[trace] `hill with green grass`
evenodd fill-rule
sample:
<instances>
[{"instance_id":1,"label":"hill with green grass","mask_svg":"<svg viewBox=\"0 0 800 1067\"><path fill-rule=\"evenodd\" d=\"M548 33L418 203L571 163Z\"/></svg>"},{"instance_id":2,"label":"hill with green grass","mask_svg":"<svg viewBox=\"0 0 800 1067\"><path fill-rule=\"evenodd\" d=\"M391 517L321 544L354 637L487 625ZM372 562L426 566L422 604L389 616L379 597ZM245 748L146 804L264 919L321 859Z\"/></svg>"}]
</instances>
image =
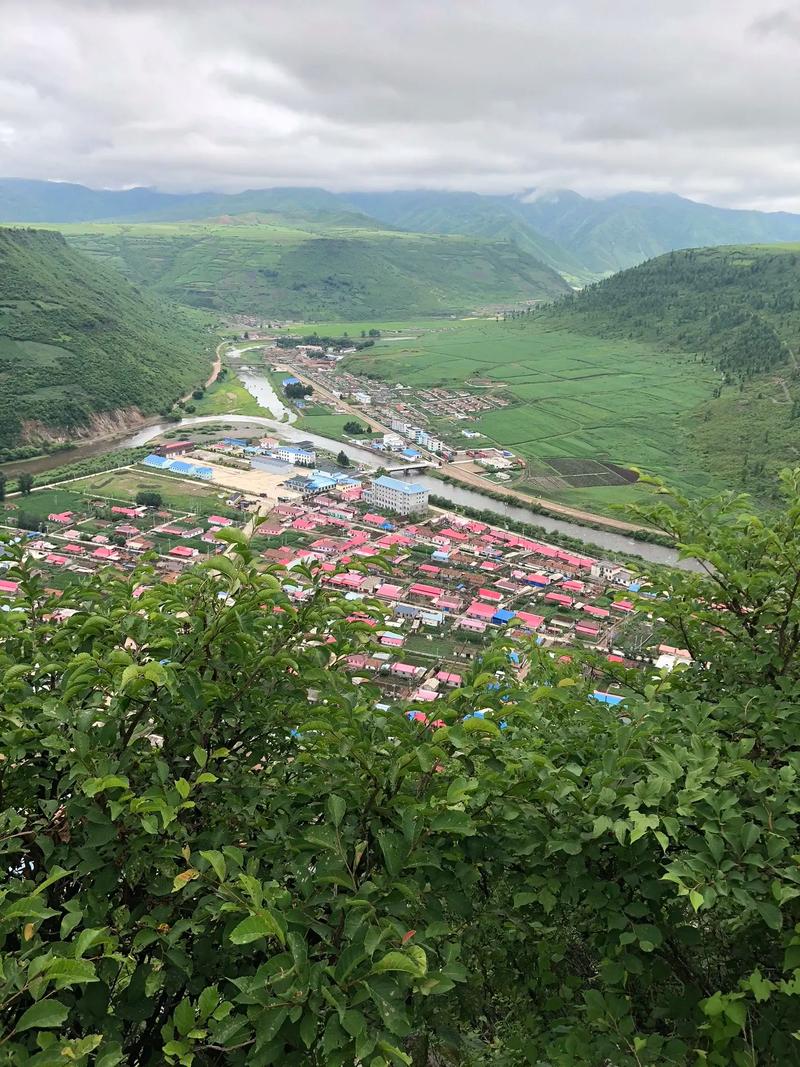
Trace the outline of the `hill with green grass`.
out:
<instances>
[{"instance_id":1,"label":"hill with green grass","mask_svg":"<svg viewBox=\"0 0 800 1067\"><path fill-rule=\"evenodd\" d=\"M124 278L71 247L59 233L46 230L0 229L0 455L8 456L14 446L69 434L96 423L104 416L117 418L131 409L148 414L169 405L208 375L214 342L203 317L187 309L177 308L141 291Z\"/></svg>"},{"instance_id":2,"label":"hill with green grass","mask_svg":"<svg viewBox=\"0 0 800 1067\"><path fill-rule=\"evenodd\" d=\"M313 217L306 219L248 213L195 223L79 224L59 227L74 247L122 271L134 282L176 301L196 307L273 319L320 320L430 316L486 310L555 297L571 290L560 274L507 241L488 241L465 236L414 234L384 229L375 223L371 229Z\"/></svg>"},{"instance_id":3,"label":"hill with green grass","mask_svg":"<svg viewBox=\"0 0 800 1067\"><path fill-rule=\"evenodd\" d=\"M648 343L680 360L689 375L693 361L699 375L715 369L722 377L710 400L700 405L689 418L690 449L710 470L729 481L756 490L764 475L795 460L800 452L800 374L797 353L800 342L800 244L721 247L670 253L614 276L566 298L541 313L540 324L596 337Z\"/></svg>"}]
</instances>

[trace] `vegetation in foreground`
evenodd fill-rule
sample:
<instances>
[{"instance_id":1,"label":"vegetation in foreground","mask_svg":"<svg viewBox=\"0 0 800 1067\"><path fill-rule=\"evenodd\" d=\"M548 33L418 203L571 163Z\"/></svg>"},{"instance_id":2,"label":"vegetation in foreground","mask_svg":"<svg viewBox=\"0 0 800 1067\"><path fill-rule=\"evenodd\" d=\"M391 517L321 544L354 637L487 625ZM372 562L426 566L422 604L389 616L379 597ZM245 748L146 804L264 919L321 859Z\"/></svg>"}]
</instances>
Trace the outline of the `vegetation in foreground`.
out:
<instances>
[{"instance_id":1,"label":"vegetation in foreground","mask_svg":"<svg viewBox=\"0 0 800 1067\"><path fill-rule=\"evenodd\" d=\"M800 701L800 475L784 475L785 509L768 522L750 513L746 498L649 506L641 516L675 534L686 552L707 562L707 574L675 573L657 609L665 615L663 638L690 649L696 665L667 677L627 676L630 698L616 712L590 700L591 682L572 664L537 657L523 686L509 676L502 642L436 709L445 725L427 727L378 706L372 685L354 686L341 662L366 641L366 626L346 621L351 607L324 591L299 606L282 591L280 571L255 565L240 534L228 534L235 552L186 571L174 586L113 572L52 602L15 547L7 547L8 577L21 582L17 609L0 613L2 849L7 877L0 887L0 1049L13 1064L269 1064L656 1065L797 1063L800 975L797 736Z\"/></svg>"}]
</instances>

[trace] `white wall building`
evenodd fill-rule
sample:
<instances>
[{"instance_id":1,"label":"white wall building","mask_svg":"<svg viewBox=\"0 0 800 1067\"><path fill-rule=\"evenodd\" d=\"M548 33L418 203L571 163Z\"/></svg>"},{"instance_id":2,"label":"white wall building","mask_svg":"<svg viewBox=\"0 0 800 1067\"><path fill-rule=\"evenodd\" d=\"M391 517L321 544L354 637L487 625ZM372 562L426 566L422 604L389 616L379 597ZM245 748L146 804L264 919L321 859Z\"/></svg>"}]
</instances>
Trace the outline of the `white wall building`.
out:
<instances>
[{"instance_id":1,"label":"white wall building","mask_svg":"<svg viewBox=\"0 0 800 1067\"><path fill-rule=\"evenodd\" d=\"M428 490L419 484L407 482L386 476L381 476L373 481L371 485L364 489L363 500L379 509L385 509L401 515L406 515L423 512L427 509L428 501Z\"/></svg>"},{"instance_id":2,"label":"white wall building","mask_svg":"<svg viewBox=\"0 0 800 1067\"><path fill-rule=\"evenodd\" d=\"M296 446L282 445L276 450L277 458L286 462L301 466L312 467L316 464L316 456L315 451L298 448Z\"/></svg>"},{"instance_id":3,"label":"white wall building","mask_svg":"<svg viewBox=\"0 0 800 1067\"><path fill-rule=\"evenodd\" d=\"M353 399L359 404L366 406L370 405L372 403L372 399L370 395L360 391L358 391L353 393Z\"/></svg>"},{"instance_id":4,"label":"white wall building","mask_svg":"<svg viewBox=\"0 0 800 1067\"><path fill-rule=\"evenodd\" d=\"M385 448L394 451L401 450L404 446L403 440L398 433L385 433L383 436L383 444Z\"/></svg>"}]
</instances>

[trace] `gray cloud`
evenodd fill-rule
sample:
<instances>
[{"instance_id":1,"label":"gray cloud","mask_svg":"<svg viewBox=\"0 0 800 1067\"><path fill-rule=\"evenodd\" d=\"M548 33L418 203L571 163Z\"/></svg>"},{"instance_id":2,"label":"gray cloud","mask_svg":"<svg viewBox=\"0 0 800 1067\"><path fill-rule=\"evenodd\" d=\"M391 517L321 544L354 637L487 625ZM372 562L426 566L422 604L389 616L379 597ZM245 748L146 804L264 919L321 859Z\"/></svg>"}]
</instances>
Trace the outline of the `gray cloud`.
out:
<instances>
[{"instance_id":1,"label":"gray cloud","mask_svg":"<svg viewBox=\"0 0 800 1067\"><path fill-rule=\"evenodd\" d=\"M718 203L800 210L800 12L784 7L764 10L762 0L675 0L659 7L633 0L408 0L390 7L375 0L226 0L225 5L207 0L0 0L0 174L65 179L105 186L143 184L168 189L238 189L276 184L321 184L333 189L434 187L496 192L565 185L595 195L628 189L670 190Z\"/></svg>"}]
</instances>

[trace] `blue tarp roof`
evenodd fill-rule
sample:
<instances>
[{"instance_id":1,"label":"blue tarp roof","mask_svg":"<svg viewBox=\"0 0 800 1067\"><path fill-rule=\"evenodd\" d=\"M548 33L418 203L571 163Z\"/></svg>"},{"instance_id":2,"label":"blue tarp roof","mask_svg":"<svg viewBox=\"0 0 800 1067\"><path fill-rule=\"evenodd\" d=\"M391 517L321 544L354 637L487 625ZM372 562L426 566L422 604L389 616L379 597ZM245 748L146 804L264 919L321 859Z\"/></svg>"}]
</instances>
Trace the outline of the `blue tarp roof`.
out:
<instances>
[{"instance_id":1,"label":"blue tarp roof","mask_svg":"<svg viewBox=\"0 0 800 1067\"><path fill-rule=\"evenodd\" d=\"M593 699L601 703L611 706L615 706L621 703L624 698L620 695L599 691L594 691L591 695Z\"/></svg>"},{"instance_id":2,"label":"blue tarp roof","mask_svg":"<svg viewBox=\"0 0 800 1067\"><path fill-rule=\"evenodd\" d=\"M511 621L515 613L507 609L499 609L492 617L492 622L505 623Z\"/></svg>"}]
</instances>

